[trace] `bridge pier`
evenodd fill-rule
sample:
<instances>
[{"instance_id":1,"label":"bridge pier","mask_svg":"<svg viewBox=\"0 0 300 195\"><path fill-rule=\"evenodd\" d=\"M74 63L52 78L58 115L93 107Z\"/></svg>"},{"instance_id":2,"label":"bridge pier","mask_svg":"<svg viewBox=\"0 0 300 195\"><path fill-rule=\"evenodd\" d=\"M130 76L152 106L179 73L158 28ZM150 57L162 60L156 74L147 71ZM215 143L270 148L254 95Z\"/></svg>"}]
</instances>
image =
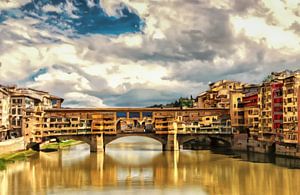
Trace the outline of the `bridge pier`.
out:
<instances>
[{"instance_id":1,"label":"bridge pier","mask_svg":"<svg viewBox=\"0 0 300 195\"><path fill-rule=\"evenodd\" d=\"M179 145L177 137L177 134L169 134L167 137L167 143L165 144L163 144L163 151L178 151L179 149Z\"/></svg>"},{"instance_id":2,"label":"bridge pier","mask_svg":"<svg viewBox=\"0 0 300 195\"><path fill-rule=\"evenodd\" d=\"M90 151L93 152L103 152L105 149L104 140L104 136L102 133L98 135L92 135L91 138Z\"/></svg>"}]
</instances>

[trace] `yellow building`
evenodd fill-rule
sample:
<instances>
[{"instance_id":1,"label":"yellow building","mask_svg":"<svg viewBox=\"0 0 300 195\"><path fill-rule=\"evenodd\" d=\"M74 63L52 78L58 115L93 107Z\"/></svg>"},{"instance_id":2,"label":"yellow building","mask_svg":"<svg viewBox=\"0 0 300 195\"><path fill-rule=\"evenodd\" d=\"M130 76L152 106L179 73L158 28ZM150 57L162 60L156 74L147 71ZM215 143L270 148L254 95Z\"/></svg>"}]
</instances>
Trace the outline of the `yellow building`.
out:
<instances>
[{"instance_id":1,"label":"yellow building","mask_svg":"<svg viewBox=\"0 0 300 195\"><path fill-rule=\"evenodd\" d=\"M243 131L244 125L244 111L242 101L244 95L242 90L238 90L234 91L231 91L230 94L230 112L231 126L236 130L241 131L239 132Z\"/></svg>"},{"instance_id":2,"label":"yellow building","mask_svg":"<svg viewBox=\"0 0 300 195\"><path fill-rule=\"evenodd\" d=\"M205 116L201 117L199 123L201 127L209 127L213 126L214 122L218 120L219 116L218 118L218 115L207 115L209 116Z\"/></svg>"},{"instance_id":3,"label":"yellow building","mask_svg":"<svg viewBox=\"0 0 300 195\"><path fill-rule=\"evenodd\" d=\"M260 111L259 118L259 140L261 141L274 142L276 138L276 140L281 142L282 127L287 125L288 121L282 123L282 118L286 115L285 111L291 110L293 114L293 112L285 102L287 102L287 82L290 86L290 81L293 80L294 76L296 72L286 70L281 72L272 72L262 84L259 90L258 97L259 101L258 102ZM293 101L296 99L289 99L289 101ZM287 121L289 117L285 117ZM286 123L286 125L283 124Z\"/></svg>"},{"instance_id":4,"label":"yellow building","mask_svg":"<svg viewBox=\"0 0 300 195\"><path fill-rule=\"evenodd\" d=\"M0 141L4 140L7 136L7 132L10 127L9 119L10 107L10 97L8 91L0 86Z\"/></svg>"},{"instance_id":5,"label":"yellow building","mask_svg":"<svg viewBox=\"0 0 300 195\"><path fill-rule=\"evenodd\" d=\"M299 137L298 120L299 122L298 109L299 111L298 104L298 96L300 84L300 74L298 71L297 73L291 76L284 79L283 88L283 125L284 143L292 143L296 144L299 143L300 138Z\"/></svg>"},{"instance_id":6,"label":"yellow building","mask_svg":"<svg viewBox=\"0 0 300 195\"><path fill-rule=\"evenodd\" d=\"M272 99L271 95L272 91L271 87L270 82L264 82L261 86L258 93L258 99L259 99L258 103L260 111L259 116L259 135L258 139L261 141L270 141L270 139L275 139L275 138L271 136L276 134L276 132L272 132L272 104L271 106Z\"/></svg>"},{"instance_id":7,"label":"yellow building","mask_svg":"<svg viewBox=\"0 0 300 195\"><path fill-rule=\"evenodd\" d=\"M258 95L259 85L251 84L253 85L250 85L244 86L244 90L243 91L244 95L243 99L244 119L244 127L249 130L249 135L251 140L252 139L257 140L258 136L259 126L259 114L258 99Z\"/></svg>"},{"instance_id":8,"label":"yellow building","mask_svg":"<svg viewBox=\"0 0 300 195\"><path fill-rule=\"evenodd\" d=\"M216 82L209 85L210 89L205 92L198 95L196 99L198 108L229 108L230 106L230 92L232 91L241 90L243 85L241 82L225 80L221 80Z\"/></svg>"},{"instance_id":9,"label":"yellow building","mask_svg":"<svg viewBox=\"0 0 300 195\"><path fill-rule=\"evenodd\" d=\"M52 95L47 92L42 91L29 88L18 88L15 86L0 86L0 140L14 138L22 136L29 137L31 133L29 128L26 126L26 122L33 113L37 114L41 113L45 109L56 108L60 108L63 101L63 99Z\"/></svg>"}]
</instances>

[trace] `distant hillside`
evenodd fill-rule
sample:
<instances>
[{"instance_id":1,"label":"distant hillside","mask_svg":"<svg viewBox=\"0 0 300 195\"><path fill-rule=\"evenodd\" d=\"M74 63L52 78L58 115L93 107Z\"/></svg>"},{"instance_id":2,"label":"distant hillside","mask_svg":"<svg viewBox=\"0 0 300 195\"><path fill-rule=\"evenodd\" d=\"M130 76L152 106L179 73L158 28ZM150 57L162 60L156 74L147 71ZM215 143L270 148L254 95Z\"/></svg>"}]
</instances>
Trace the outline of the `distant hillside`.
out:
<instances>
[{"instance_id":1,"label":"distant hillside","mask_svg":"<svg viewBox=\"0 0 300 195\"><path fill-rule=\"evenodd\" d=\"M146 107L148 108L164 108L181 107L189 107L189 108L193 107L193 105L195 101L192 96L189 98L183 98L181 97L177 100L176 100L173 102L165 104L155 104L151 106Z\"/></svg>"}]
</instances>

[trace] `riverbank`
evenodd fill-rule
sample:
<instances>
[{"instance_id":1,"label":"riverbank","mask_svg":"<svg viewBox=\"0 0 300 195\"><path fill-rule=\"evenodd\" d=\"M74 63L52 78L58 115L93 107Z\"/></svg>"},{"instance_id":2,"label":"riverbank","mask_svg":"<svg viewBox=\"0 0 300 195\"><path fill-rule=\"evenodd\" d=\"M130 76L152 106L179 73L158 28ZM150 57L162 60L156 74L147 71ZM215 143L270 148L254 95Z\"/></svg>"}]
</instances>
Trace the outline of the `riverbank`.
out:
<instances>
[{"instance_id":1,"label":"riverbank","mask_svg":"<svg viewBox=\"0 0 300 195\"><path fill-rule=\"evenodd\" d=\"M22 150L0 154L0 170L2 170L6 168L6 164L21 160L25 160L30 157L38 153L39 152L30 149L28 150ZM72 146L83 143L81 141L71 140L66 140L59 143L46 143L41 146L41 149L46 151L50 151L67 148L71 146Z\"/></svg>"},{"instance_id":2,"label":"riverbank","mask_svg":"<svg viewBox=\"0 0 300 195\"><path fill-rule=\"evenodd\" d=\"M13 152L26 150L26 146L25 139L24 137L20 137L16 138L2 141L0 143L0 155L8 153L13 153Z\"/></svg>"},{"instance_id":3,"label":"riverbank","mask_svg":"<svg viewBox=\"0 0 300 195\"><path fill-rule=\"evenodd\" d=\"M37 152L30 149L30 150L14 152L10 153L2 154L0 156L0 170L2 170L6 168L6 164L9 163L14 162L20 160L26 160L27 158L32 156L37 153Z\"/></svg>"}]
</instances>

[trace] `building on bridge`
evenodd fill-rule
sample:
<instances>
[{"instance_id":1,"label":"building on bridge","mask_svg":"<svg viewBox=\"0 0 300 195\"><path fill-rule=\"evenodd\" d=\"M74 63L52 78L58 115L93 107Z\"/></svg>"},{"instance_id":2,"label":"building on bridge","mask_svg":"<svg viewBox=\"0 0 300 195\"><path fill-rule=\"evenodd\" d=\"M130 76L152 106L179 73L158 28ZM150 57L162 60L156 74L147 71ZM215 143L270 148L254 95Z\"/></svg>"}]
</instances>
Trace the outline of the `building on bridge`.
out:
<instances>
[{"instance_id":1,"label":"building on bridge","mask_svg":"<svg viewBox=\"0 0 300 195\"><path fill-rule=\"evenodd\" d=\"M222 118L222 116L230 114L228 109L198 109L192 108L188 109L172 108L105 108L83 109L69 109L46 109L41 112L33 112L26 122L25 132L30 132L29 136L30 138L29 142L40 142L53 138L78 139L87 142L91 147L91 151L96 151L103 150L106 144L120 137L136 135L150 137L161 142L165 150L171 150L178 149L179 145L184 141L189 141L186 139L195 139L199 134L210 135L218 135L225 134L230 137L232 131L228 123L228 118ZM213 124L205 123L207 118L212 121Z\"/></svg>"}]
</instances>

